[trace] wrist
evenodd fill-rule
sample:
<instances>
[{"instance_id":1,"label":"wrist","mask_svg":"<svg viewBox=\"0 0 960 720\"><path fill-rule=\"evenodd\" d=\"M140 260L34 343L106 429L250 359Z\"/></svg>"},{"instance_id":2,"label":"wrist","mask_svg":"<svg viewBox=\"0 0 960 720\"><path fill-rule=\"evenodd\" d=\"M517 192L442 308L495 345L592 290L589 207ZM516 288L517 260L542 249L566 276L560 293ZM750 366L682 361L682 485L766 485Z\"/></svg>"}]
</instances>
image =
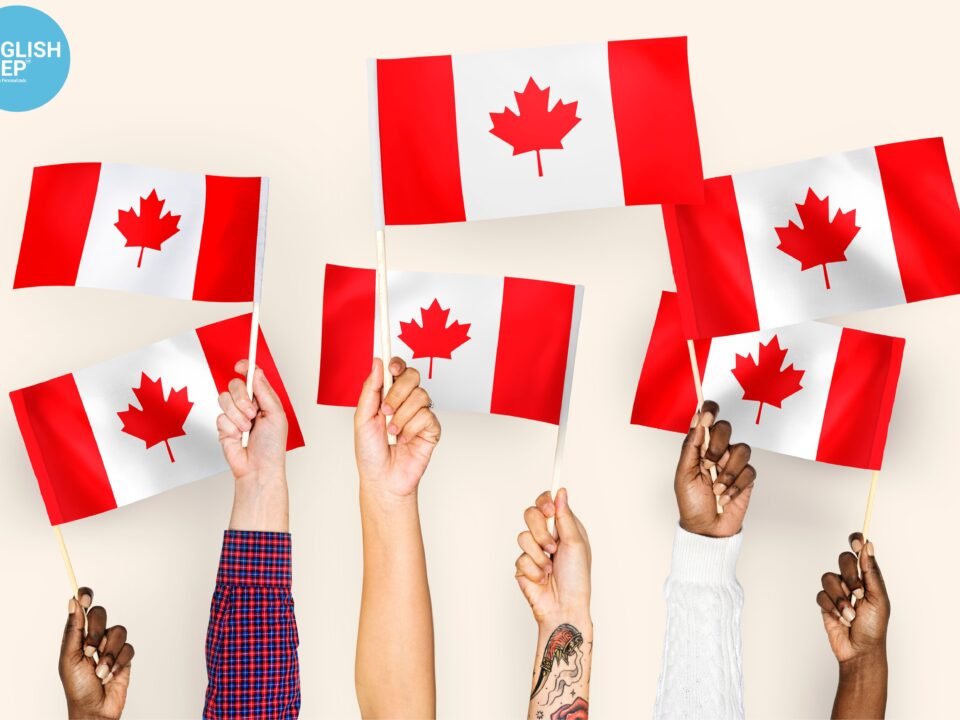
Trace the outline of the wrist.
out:
<instances>
[{"instance_id":1,"label":"wrist","mask_svg":"<svg viewBox=\"0 0 960 720\"><path fill-rule=\"evenodd\" d=\"M856 681L862 679L880 679L881 673L885 676L887 669L887 658L885 644L879 647L869 651L861 653L847 660L839 661L839 666L841 682L846 681Z\"/></svg>"},{"instance_id":2,"label":"wrist","mask_svg":"<svg viewBox=\"0 0 960 720\"><path fill-rule=\"evenodd\" d=\"M235 478L235 489L233 506L229 526L230 530L272 532L289 532L289 498L284 468L280 467L255 471Z\"/></svg>"},{"instance_id":3,"label":"wrist","mask_svg":"<svg viewBox=\"0 0 960 720\"><path fill-rule=\"evenodd\" d=\"M593 623L589 610L578 610L566 611L560 610L549 614L538 620L538 630L542 639L550 636L557 627L563 624L573 625L583 636L592 637L593 633Z\"/></svg>"},{"instance_id":4,"label":"wrist","mask_svg":"<svg viewBox=\"0 0 960 720\"><path fill-rule=\"evenodd\" d=\"M385 480L374 478L361 474L359 488L361 502L373 505L377 508L388 512L418 506L418 492L417 488L408 493L398 493L388 488Z\"/></svg>"}]
</instances>

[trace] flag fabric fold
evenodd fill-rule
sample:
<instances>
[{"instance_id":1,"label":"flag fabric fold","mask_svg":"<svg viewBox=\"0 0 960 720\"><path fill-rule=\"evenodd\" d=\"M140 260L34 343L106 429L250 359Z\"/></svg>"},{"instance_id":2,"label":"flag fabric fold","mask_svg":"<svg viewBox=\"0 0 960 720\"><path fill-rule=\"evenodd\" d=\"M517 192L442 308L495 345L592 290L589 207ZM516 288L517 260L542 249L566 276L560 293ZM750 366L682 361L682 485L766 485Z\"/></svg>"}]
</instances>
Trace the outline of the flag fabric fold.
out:
<instances>
[{"instance_id":1,"label":"flag fabric fold","mask_svg":"<svg viewBox=\"0 0 960 720\"><path fill-rule=\"evenodd\" d=\"M846 466L880 470L897 387L905 341L899 338L813 322L775 329L694 341L704 397L719 403L721 416L731 422L738 442L784 454ZM682 327L680 303L676 293L663 292L635 395L631 423L685 434L698 404L687 343Z\"/></svg>"},{"instance_id":2,"label":"flag fabric fold","mask_svg":"<svg viewBox=\"0 0 960 720\"><path fill-rule=\"evenodd\" d=\"M72 286L122 290L184 299L225 302L254 301L264 252L268 182L266 178L204 175L140 166L103 163L75 163L38 167L34 170L14 288L45 286Z\"/></svg>"},{"instance_id":3,"label":"flag fabric fold","mask_svg":"<svg viewBox=\"0 0 960 720\"><path fill-rule=\"evenodd\" d=\"M422 384L438 408L508 415L558 424L570 390L582 298L582 286L519 278L411 272L388 272L391 351L420 372ZM375 270L327 265L325 274L318 404L353 407L379 347Z\"/></svg>"},{"instance_id":4,"label":"flag fabric fold","mask_svg":"<svg viewBox=\"0 0 960 720\"><path fill-rule=\"evenodd\" d=\"M371 152L378 226L453 222L615 206L701 201L703 179L688 68L686 37L676 37L470 54L373 60L370 69Z\"/></svg>"},{"instance_id":5,"label":"flag fabric fold","mask_svg":"<svg viewBox=\"0 0 960 720\"><path fill-rule=\"evenodd\" d=\"M247 355L252 315L248 314L214 323L72 373L9 393L21 432L52 525L57 525L113 509L228 469L218 441L217 418L221 413L217 397L236 376L233 365ZM282 401L289 423L287 450L304 446L303 435L275 363L261 332L259 337L257 362Z\"/></svg>"},{"instance_id":6,"label":"flag fabric fold","mask_svg":"<svg viewBox=\"0 0 960 720\"><path fill-rule=\"evenodd\" d=\"M706 180L704 203L664 205L663 216L686 336L698 338L729 335L870 309L960 294L960 211L941 137L879 146L756 171Z\"/></svg>"}]
</instances>

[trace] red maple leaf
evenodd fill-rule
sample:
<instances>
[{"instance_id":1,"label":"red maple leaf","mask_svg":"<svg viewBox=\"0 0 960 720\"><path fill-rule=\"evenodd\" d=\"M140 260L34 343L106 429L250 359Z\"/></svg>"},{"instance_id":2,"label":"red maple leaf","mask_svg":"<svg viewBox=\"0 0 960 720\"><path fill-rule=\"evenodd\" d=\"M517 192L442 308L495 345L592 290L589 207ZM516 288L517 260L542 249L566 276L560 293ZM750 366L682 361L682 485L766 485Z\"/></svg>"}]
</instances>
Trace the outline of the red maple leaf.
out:
<instances>
[{"instance_id":1,"label":"red maple leaf","mask_svg":"<svg viewBox=\"0 0 960 720\"><path fill-rule=\"evenodd\" d=\"M430 357L428 379L432 378L433 358L451 359L452 351L471 339L467 334L471 324L460 324L457 320L447 327L447 322L450 310L442 308L436 298L428 308L421 308L422 327L413 319L409 322L400 321L401 331L399 337L413 352L413 358Z\"/></svg>"},{"instance_id":2,"label":"red maple leaf","mask_svg":"<svg viewBox=\"0 0 960 720\"><path fill-rule=\"evenodd\" d=\"M793 363L785 369L781 369L788 350L780 348L778 336L774 336L768 343L759 345L758 361L754 361L752 354L741 356L736 354L736 366L731 371L744 390L743 400L759 401L760 405L755 423L759 424L764 403L780 408L783 400L802 389L800 381L806 371L795 369Z\"/></svg>"},{"instance_id":3,"label":"red maple leaf","mask_svg":"<svg viewBox=\"0 0 960 720\"><path fill-rule=\"evenodd\" d=\"M145 441L147 450L160 442L164 442L171 461L175 461L169 443L171 438L187 435L183 427L194 403L188 399L186 387L171 391L168 398L164 400L162 377L152 381L145 373L141 373L140 387L131 389L142 407L140 409L128 404L128 409L117 413L123 424L122 431Z\"/></svg>"},{"instance_id":4,"label":"red maple leaf","mask_svg":"<svg viewBox=\"0 0 960 720\"><path fill-rule=\"evenodd\" d=\"M801 271L822 265L826 288L831 289L827 269L827 263L846 261L845 251L860 230L856 223L856 209L845 212L838 210L832 221L829 216L829 195L821 199L809 188L803 204L796 204L803 227L802 228L790 220L788 226L775 228L780 240L778 249L801 262Z\"/></svg>"},{"instance_id":5,"label":"red maple leaf","mask_svg":"<svg viewBox=\"0 0 960 720\"><path fill-rule=\"evenodd\" d=\"M140 252L137 267L141 266L145 248L161 251L161 244L178 232L181 215L172 215L169 211L161 216L166 200L160 200L155 189L145 198L140 198L139 216L132 206L129 210L119 210L118 220L114 225L126 239L125 247L140 247Z\"/></svg>"},{"instance_id":6,"label":"red maple leaf","mask_svg":"<svg viewBox=\"0 0 960 720\"><path fill-rule=\"evenodd\" d=\"M546 149L563 149L562 140L581 119L576 116L577 102L564 104L560 99L552 109L548 110L549 87L541 90L531 76L524 91L514 93L519 114L506 107L503 112L489 113L494 126L490 131L495 136L513 146L513 156L532 151L536 152L539 177L543 175L540 151Z\"/></svg>"}]
</instances>

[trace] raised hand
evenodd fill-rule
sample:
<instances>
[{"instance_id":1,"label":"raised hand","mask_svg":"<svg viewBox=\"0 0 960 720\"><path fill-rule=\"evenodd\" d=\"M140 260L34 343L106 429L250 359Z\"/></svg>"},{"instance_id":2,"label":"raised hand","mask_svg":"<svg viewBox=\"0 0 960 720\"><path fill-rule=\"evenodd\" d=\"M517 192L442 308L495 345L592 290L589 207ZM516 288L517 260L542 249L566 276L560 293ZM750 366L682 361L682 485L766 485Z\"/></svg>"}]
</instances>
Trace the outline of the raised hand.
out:
<instances>
[{"instance_id":1,"label":"raised hand","mask_svg":"<svg viewBox=\"0 0 960 720\"><path fill-rule=\"evenodd\" d=\"M416 369L407 367L402 359L394 357L388 365L394 381L388 394L381 400L383 385L383 368L381 360L375 358L371 372L363 386L355 415L355 454L361 481L367 488L385 492L398 497L408 496L416 492L421 478L440 439L441 427L431 408L432 404L429 395L420 385L420 375ZM388 445L388 433L398 436L396 445ZM392 415L389 427L386 420Z\"/></svg>"},{"instance_id":2,"label":"raised hand","mask_svg":"<svg viewBox=\"0 0 960 720\"><path fill-rule=\"evenodd\" d=\"M680 526L689 532L711 537L731 537L741 530L757 473L749 463L751 452L750 446L742 443L730 444L732 429L730 423L724 420L716 421L720 406L708 400L692 420L690 429L684 440L675 477L675 489L680 515ZM717 482L713 482L710 470L713 466L717 471ZM717 513L717 502L723 507L723 513ZM705 440L709 428L709 444Z\"/></svg>"},{"instance_id":3,"label":"raised hand","mask_svg":"<svg viewBox=\"0 0 960 720\"><path fill-rule=\"evenodd\" d=\"M68 716L72 720L116 720L122 716L130 680L130 662L134 655L134 648L127 642L127 630L121 625L107 627L107 611L101 606L91 607L94 592L88 588L80 588L79 599L71 598L68 604L68 615L63 635L59 661L59 672L67 702Z\"/></svg>"}]
</instances>

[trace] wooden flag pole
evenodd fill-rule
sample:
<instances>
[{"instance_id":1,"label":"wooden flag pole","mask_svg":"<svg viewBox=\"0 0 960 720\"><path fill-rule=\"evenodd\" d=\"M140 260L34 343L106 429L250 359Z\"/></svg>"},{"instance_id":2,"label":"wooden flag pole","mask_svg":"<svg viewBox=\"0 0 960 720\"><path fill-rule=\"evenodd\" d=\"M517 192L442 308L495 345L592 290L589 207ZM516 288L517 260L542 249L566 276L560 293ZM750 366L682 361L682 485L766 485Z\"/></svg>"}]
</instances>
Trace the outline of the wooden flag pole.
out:
<instances>
[{"instance_id":1,"label":"wooden flag pole","mask_svg":"<svg viewBox=\"0 0 960 720\"><path fill-rule=\"evenodd\" d=\"M687 343L693 376L698 405L697 406L697 413L701 412L704 401L699 369L693 340L688 338ZM717 482L717 474L716 465L711 465L709 470L712 482ZM704 446L709 446L710 436L709 428L705 428ZM724 510L717 496L716 501L716 510L718 514L723 514Z\"/></svg>"},{"instance_id":2,"label":"wooden flag pole","mask_svg":"<svg viewBox=\"0 0 960 720\"><path fill-rule=\"evenodd\" d=\"M377 260L376 275L381 355L383 366L383 398L388 393L392 385L392 376L389 370L389 365L392 358L389 311L385 233L385 229L378 229L376 234L377 248ZM388 445L396 445L396 436L388 433ZM388 416L386 420L387 426L391 422L392 416Z\"/></svg>"},{"instance_id":3,"label":"wooden flag pole","mask_svg":"<svg viewBox=\"0 0 960 720\"><path fill-rule=\"evenodd\" d=\"M59 525L54 525L53 529L57 539L61 555L65 566L72 591L73 597L79 600L79 590L76 577L65 542L62 532Z\"/></svg>"},{"instance_id":4,"label":"wooden flag pole","mask_svg":"<svg viewBox=\"0 0 960 720\"><path fill-rule=\"evenodd\" d=\"M256 363L257 348L259 336L259 325L260 305L262 293L263 271L265 252L265 241L267 222L267 205L269 190L269 178L262 177L259 200L258 231L255 266L254 289L254 297L252 306L251 323L247 358L248 362L248 369L246 377L246 389L249 399L253 399L253 386ZM249 441L249 431L243 431L241 441L242 448L247 448Z\"/></svg>"},{"instance_id":5,"label":"wooden flag pole","mask_svg":"<svg viewBox=\"0 0 960 720\"><path fill-rule=\"evenodd\" d=\"M879 474L879 470L873 470L871 480L868 496L862 532L864 543L867 541L870 524L871 523L873 507Z\"/></svg>"}]
</instances>

